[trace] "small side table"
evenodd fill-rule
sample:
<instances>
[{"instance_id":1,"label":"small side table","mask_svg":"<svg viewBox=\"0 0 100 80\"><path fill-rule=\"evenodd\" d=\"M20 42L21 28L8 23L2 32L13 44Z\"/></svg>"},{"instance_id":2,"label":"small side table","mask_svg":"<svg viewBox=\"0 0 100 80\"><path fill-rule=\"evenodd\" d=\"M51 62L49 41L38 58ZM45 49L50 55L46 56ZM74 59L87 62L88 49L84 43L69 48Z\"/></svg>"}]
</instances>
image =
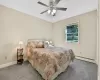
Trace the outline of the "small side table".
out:
<instances>
[{"instance_id":1,"label":"small side table","mask_svg":"<svg viewBox=\"0 0 100 80\"><path fill-rule=\"evenodd\" d=\"M17 51L17 64L22 64L23 62L23 48L18 48Z\"/></svg>"}]
</instances>

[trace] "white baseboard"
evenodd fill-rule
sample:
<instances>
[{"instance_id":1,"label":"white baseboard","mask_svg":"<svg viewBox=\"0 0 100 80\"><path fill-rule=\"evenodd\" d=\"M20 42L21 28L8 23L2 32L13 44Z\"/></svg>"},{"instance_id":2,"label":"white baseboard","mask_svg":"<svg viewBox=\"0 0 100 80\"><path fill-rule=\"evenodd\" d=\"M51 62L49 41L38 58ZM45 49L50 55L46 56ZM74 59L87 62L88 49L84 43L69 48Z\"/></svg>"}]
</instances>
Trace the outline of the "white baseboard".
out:
<instances>
[{"instance_id":1,"label":"white baseboard","mask_svg":"<svg viewBox=\"0 0 100 80\"><path fill-rule=\"evenodd\" d=\"M15 64L18 62L14 61L12 62L11 62L0 65L0 68L4 68Z\"/></svg>"},{"instance_id":2,"label":"white baseboard","mask_svg":"<svg viewBox=\"0 0 100 80\"><path fill-rule=\"evenodd\" d=\"M14 62L11 62L0 65L0 68L4 68L12 65L17 64L17 61L12 61ZM95 63L97 62L94 60L84 58L76 56L76 59L78 59L90 62Z\"/></svg>"},{"instance_id":3,"label":"white baseboard","mask_svg":"<svg viewBox=\"0 0 100 80\"><path fill-rule=\"evenodd\" d=\"M95 60L89 59L84 58L76 56L76 60L77 59L83 60L89 62L96 63Z\"/></svg>"}]
</instances>

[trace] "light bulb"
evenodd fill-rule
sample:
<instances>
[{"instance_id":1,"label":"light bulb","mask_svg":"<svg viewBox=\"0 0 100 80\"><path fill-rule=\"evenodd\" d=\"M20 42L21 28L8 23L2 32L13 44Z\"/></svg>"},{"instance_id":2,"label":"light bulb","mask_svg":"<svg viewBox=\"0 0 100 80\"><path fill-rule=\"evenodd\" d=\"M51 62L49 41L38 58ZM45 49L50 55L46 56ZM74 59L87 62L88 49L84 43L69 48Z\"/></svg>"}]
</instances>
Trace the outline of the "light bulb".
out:
<instances>
[{"instance_id":1,"label":"light bulb","mask_svg":"<svg viewBox=\"0 0 100 80\"><path fill-rule=\"evenodd\" d=\"M48 14L52 13L51 12L51 10L48 10Z\"/></svg>"},{"instance_id":2,"label":"light bulb","mask_svg":"<svg viewBox=\"0 0 100 80\"><path fill-rule=\"evenodd\" d=\"M53 13L56 13L56 9L53 9Z\"/></svg>"},{"instance_id":3,"label":"light bulb","mask_svg":"<svg viewBox=\"0 0 100 80\"><path fill-rule=\"evenodd\" d=\"M51 15L54 15L56 13L52 12Z\"/></svg>"},{"instance_id":4,"label":"light bulb","mask_svg":"<svg viewBox=\"0 0 100 80\"><path fill-rule=\"evenodd\" d=\"M51 15L55 15L56 11L56 9L53 9Z\"/></svg>"}]
</instances>

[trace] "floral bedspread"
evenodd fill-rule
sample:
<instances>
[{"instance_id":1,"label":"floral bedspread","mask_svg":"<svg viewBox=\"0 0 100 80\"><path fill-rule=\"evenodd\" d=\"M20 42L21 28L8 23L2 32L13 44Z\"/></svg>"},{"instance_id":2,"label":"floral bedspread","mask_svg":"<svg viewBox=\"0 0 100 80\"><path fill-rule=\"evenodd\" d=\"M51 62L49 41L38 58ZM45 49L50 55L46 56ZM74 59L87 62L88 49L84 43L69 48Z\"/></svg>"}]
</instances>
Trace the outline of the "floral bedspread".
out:
<instances>
[{"instance_id":1,"label":"floral bedspread","mask_svg":"<svg viewBox=\"0 0 100 80\"><path fill-rule=\"evenodd\" d=\"M51 80L52 76L57 72L58 72L61 67L62 69L62 66L68 62L69 62L73 61L75 57L73 51L70 49L68 50L61 48L54 47L50 48L42 48L38 47L40 48L34 47L32 46L35 44L30 44L30 42L27 46L27 57L29 61L32 65L42 76L45 80Z\"/></svg>"}]
</instances>

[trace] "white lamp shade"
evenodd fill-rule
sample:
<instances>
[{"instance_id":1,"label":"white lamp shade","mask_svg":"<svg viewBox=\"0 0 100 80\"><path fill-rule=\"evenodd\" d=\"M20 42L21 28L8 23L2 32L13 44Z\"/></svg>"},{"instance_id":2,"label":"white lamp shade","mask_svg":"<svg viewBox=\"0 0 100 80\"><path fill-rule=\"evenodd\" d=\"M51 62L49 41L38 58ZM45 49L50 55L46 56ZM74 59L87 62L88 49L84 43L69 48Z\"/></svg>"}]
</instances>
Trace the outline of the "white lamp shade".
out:
<instances>
[{"instance_id":1,"label":"white lamp shade","mask_svg":"<svg viewBox=\"0 0 100 80\"><path fill-rule=\"evenodd\" d=\"M21 41L19 41L19 45L22 45L24 43Z\"/></svg>"},{"instance_id":2,"label":"white lamp shade","mask_svg":"<svg viewBox=\"0 0 100 80\"><path fill-rule=\"evenodd\" d=\"M23 41L19 41L19 47L22 48L24 47L22 47L23 45Z\"/></svg>"}]
</instances>

